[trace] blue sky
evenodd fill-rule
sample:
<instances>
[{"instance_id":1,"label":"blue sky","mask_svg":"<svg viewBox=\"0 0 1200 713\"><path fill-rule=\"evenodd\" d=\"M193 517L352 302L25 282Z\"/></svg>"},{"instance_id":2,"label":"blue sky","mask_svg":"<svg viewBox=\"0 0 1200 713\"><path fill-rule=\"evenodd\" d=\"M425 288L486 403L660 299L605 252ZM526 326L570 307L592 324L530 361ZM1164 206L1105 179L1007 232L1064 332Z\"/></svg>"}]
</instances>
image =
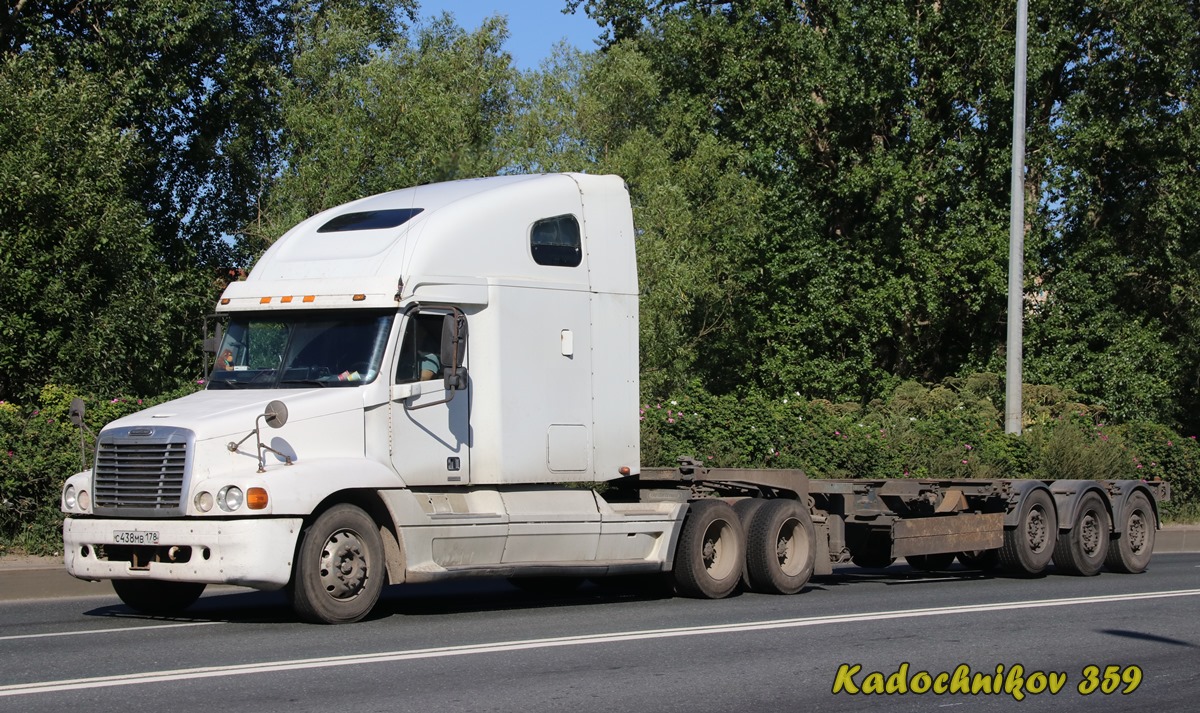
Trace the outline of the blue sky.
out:
<instances>
[{"instance_id":1,"label":"blue sky","mask_svg":"<svg viewBox=\"0 0 1200 713\"><path fill-rule=\"evenodd\" d=\"M510 36L505 46L519 69L526 70L537 68L541 60L550 54L552 46L562 40L584 51L590 51L596 48L594 41L600 34L600 27L583 13L582 7L573 14L565 15L561 12L567 4L565 0L450 0L420 0L419 17L424 18L439 14L444 10L453 14L458 24L469 30L477 29L484 18L496 15L507 15Z\"/></svg>"}]
</instances>

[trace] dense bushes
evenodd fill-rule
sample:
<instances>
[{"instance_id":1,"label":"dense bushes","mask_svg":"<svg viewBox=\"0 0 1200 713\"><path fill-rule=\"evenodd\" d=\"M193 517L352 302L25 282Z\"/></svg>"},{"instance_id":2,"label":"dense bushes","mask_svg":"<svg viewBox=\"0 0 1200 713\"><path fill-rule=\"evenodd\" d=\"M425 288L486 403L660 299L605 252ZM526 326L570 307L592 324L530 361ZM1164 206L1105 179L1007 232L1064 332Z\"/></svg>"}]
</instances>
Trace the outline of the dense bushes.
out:
<instances>
[{"instance_id":1,"label":"dense bushes","mask_svg":"<svg viewBox=\"0 0 1200 713\"><path fill-rule=\"evenodd\" d=\"M1173 500L1163 508L1167 517L1193 519L1200 515L1200 446L1194 436L1183 436L1162 425L1146 423L1109 424L1101 407L1080 403L1073 394L1047 385L1025 387L1025 434L1014 438L1003 433L1002 384L998 376L984 374L931 386L907 382L898 386L888 399L862 406L755 393L715 396L696 387L641 406L643 466L671 466L679 456L695 456L712 467L784 467L805 469L811 477L918 478L1163 478L1173 487ZM67 417L70 402L76 395L71 389L47 385L35 406L26 408L0 402L0 554L12 547L40 553L55 552L60 545L59 493L65 478L81 468L80 436ZM133 397L86 397L88 426L95 432L112 419L195 390L190 384L150 400ZM88 436L86 448L89 464L95 444Z\"/></svg>"},{"instance_id":2,"label":"dense bushes","mask_svg":"<svg viewBox=\"0 0 1200 713\"><path fill-rule=\"evenodd\" d=\"M193 384L153 398L142 399L126 396L102 398L78 394L71 389L50 385L43 388L36 405L27 408L0 401L0 554L15 548L46 555L61 548L61 514L59 510L59 495L66 477L81 470L80 432L68 419L69 404L77 396L84 398L86 409L85 421L94 434L108 422L138 410L195 391ZM86 436L84 450L90 466L95 446L93 437Z\"/></svg>"},{"instance_id":3,"label":"dense bushes","mask_svg":"<svg viewBox=\"0 0 1200 713\"><path fill-rule=\"evenodd\" d=\"M1162 425L1146 423L1109 424L1103 408L1079 402L1076 395L1050 386L1025 386L1025 431L1022 437L1008 436L1003 430L1003 384L996 375L981 374L928 387L910 382L899 385L888 398L864 406L752 392L738 395L715 396L696 388L642 405L642 461L645 466L671 466L679 456L694 456L713 467L784 467L805 469L811 477L918 478L1161 478L1171 484L1175 497L1163 510L1173 517L1195 517L1200 511L1200 448L1194 436L1185 437Z\"/></svg>"}]
</instances>

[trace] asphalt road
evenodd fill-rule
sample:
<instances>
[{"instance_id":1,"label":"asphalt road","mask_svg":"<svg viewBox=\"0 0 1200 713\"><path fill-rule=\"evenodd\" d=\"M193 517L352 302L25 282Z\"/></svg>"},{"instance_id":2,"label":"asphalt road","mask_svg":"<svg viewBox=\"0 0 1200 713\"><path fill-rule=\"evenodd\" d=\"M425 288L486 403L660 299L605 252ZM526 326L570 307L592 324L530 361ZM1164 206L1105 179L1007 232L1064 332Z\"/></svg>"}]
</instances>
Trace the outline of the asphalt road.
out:
<instances>
[{"instance_id":1,"label":"asphalt road","mask_svg":"<svg viewBox=\"0 0 1200 713\"><path fill-rule=\"evenodd\" d=\"M328 627L297 624L280 594L222 590L201 599L183 620L135 616L112 596L0 603L0 711L232 711L459 711L584 712L859 710L927 710L950 707L991 710L1195 710L1200 674L1200 554L1156 555L1148 573L1080 578L1052 575L1035 581L973 575L924 575L900 565L873 574L851 568L815 581L805 593L790 597L745 594L721 601L697 601L590 585L569 596L540 596L520 592L501 580L390 588L371 619L353 625ZM995 684L1000 669L998 693L959 694L952 685L960 664L980 675L974 685ZM866 689L889 678L908 692L869 694ZM1034 692L1062 681L1060 693ZM1107 695L1105 673L1120 686ZM833 692L842 664L845 668L839 693ZM1078 689L1095 683L1097 691L1082 696ZM1025 695L1019 704L1006 685Z\"/></svg>"}]
</instances>

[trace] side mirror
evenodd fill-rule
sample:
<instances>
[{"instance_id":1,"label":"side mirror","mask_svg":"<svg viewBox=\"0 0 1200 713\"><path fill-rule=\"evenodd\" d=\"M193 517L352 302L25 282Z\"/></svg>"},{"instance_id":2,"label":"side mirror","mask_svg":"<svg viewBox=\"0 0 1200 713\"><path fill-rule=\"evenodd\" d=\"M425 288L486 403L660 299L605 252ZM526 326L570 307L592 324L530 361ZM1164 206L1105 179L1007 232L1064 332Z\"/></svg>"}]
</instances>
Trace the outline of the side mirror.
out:
<instances>
[{"instance_id":1,"label":"side mirror","mask_svg":"<svg viewBox=\"0 0 1200 713\"><path fill-rule=\"evenodd\" d=\"M223 325L219 322L215 324L214 336L204 338L202 342L202 351L215 355L220 348L223 338Z\"/></svg>"},{"instance_id":2,"label":"side mirror","mask_svg":"<svg viewBox=\"0 0 1200 713\"><path fill-rule=\"evenodd\" d=\"M446 315L443 321L442 338L440 356L446 388L452 390L462 390L468 388L467 369L463 365L466 353L468 330L466 316L456 308L453 313Z\"/></svg>"},{"instance_id":3,"label":"side mirror","mask_svg":"<svg viewBox=\"0 0 1200 713\"><path fill-rule=\"evenodd\" d=\"M84 401L79 397L73 399L69 407L68 417L72 423L79 428L83 427L85 411Z\"/></svg>"},{"instance_id":4,"label":"side mirror","mask_svg":"<svg viewBox=\"0 0 1200 713\"><path fill-rule=\"evenodd\" d=\"M277 400L269 402L263 414L266 424L271 427L277 429L285 425L288 419L288 410L284 402Z\"/></svg>"},{"instance_id":5,"label":"side mirror","mask_svg":"<svg viewBox=\"0 0 1200 713\"><path fill-rule=\"evenodd\" d=\"M466 367L459 367L455 368L447 367L444 371L445 385L446 389L453 390L463 390L467 388L468 384L468 371Z\"/></svg>"}]
</instances>

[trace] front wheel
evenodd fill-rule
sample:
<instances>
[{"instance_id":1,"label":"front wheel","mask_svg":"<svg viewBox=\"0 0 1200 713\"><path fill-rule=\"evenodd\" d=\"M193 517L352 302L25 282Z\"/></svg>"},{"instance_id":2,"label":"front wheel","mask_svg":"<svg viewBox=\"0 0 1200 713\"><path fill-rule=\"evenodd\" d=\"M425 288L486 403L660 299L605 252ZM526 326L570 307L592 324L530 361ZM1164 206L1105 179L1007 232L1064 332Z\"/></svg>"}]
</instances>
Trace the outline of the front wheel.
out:
<instances>
[{"instance_id":1,"label":"front wheel","mask_svg":"<svg viewBox=\"0 0 1200 713\"><path fill-rule=\"evenodd\" d=\"M181 582L135 579L113 579L112 583L114 590L123 603L136 611L147 614L166 616L178 614L186 609L198 599L206 587L204 583Z\"/></svg>"},{"instance_id":2,"label":"front wheel","mask_svg":"<svg viewBox=\"0 0 1200 713\"><path fill-rule=\"evenodd\" d=\"M382 540L377 525L364 511L353 505L339 504L325 511L304 530L297 558L290 592L294 611L303 620L315 623L337 624L358 621L367 615L377 602L383 587L385 574Z\"/></svg>"},{"instance_id":3,"label":"front wheel","mask_svg":"<svg viewBox=\"0 0 1200 713\"><path fill-rule=\"evenodd\" d=\"M674 576L677 590L681 595L711 599L723 598L732 594L741 579L745 557L745 536L738 517L731 506L721 500L701 500L690 503L690 508L681 530L674 560Z\"/></svg>"}]
</instances>

